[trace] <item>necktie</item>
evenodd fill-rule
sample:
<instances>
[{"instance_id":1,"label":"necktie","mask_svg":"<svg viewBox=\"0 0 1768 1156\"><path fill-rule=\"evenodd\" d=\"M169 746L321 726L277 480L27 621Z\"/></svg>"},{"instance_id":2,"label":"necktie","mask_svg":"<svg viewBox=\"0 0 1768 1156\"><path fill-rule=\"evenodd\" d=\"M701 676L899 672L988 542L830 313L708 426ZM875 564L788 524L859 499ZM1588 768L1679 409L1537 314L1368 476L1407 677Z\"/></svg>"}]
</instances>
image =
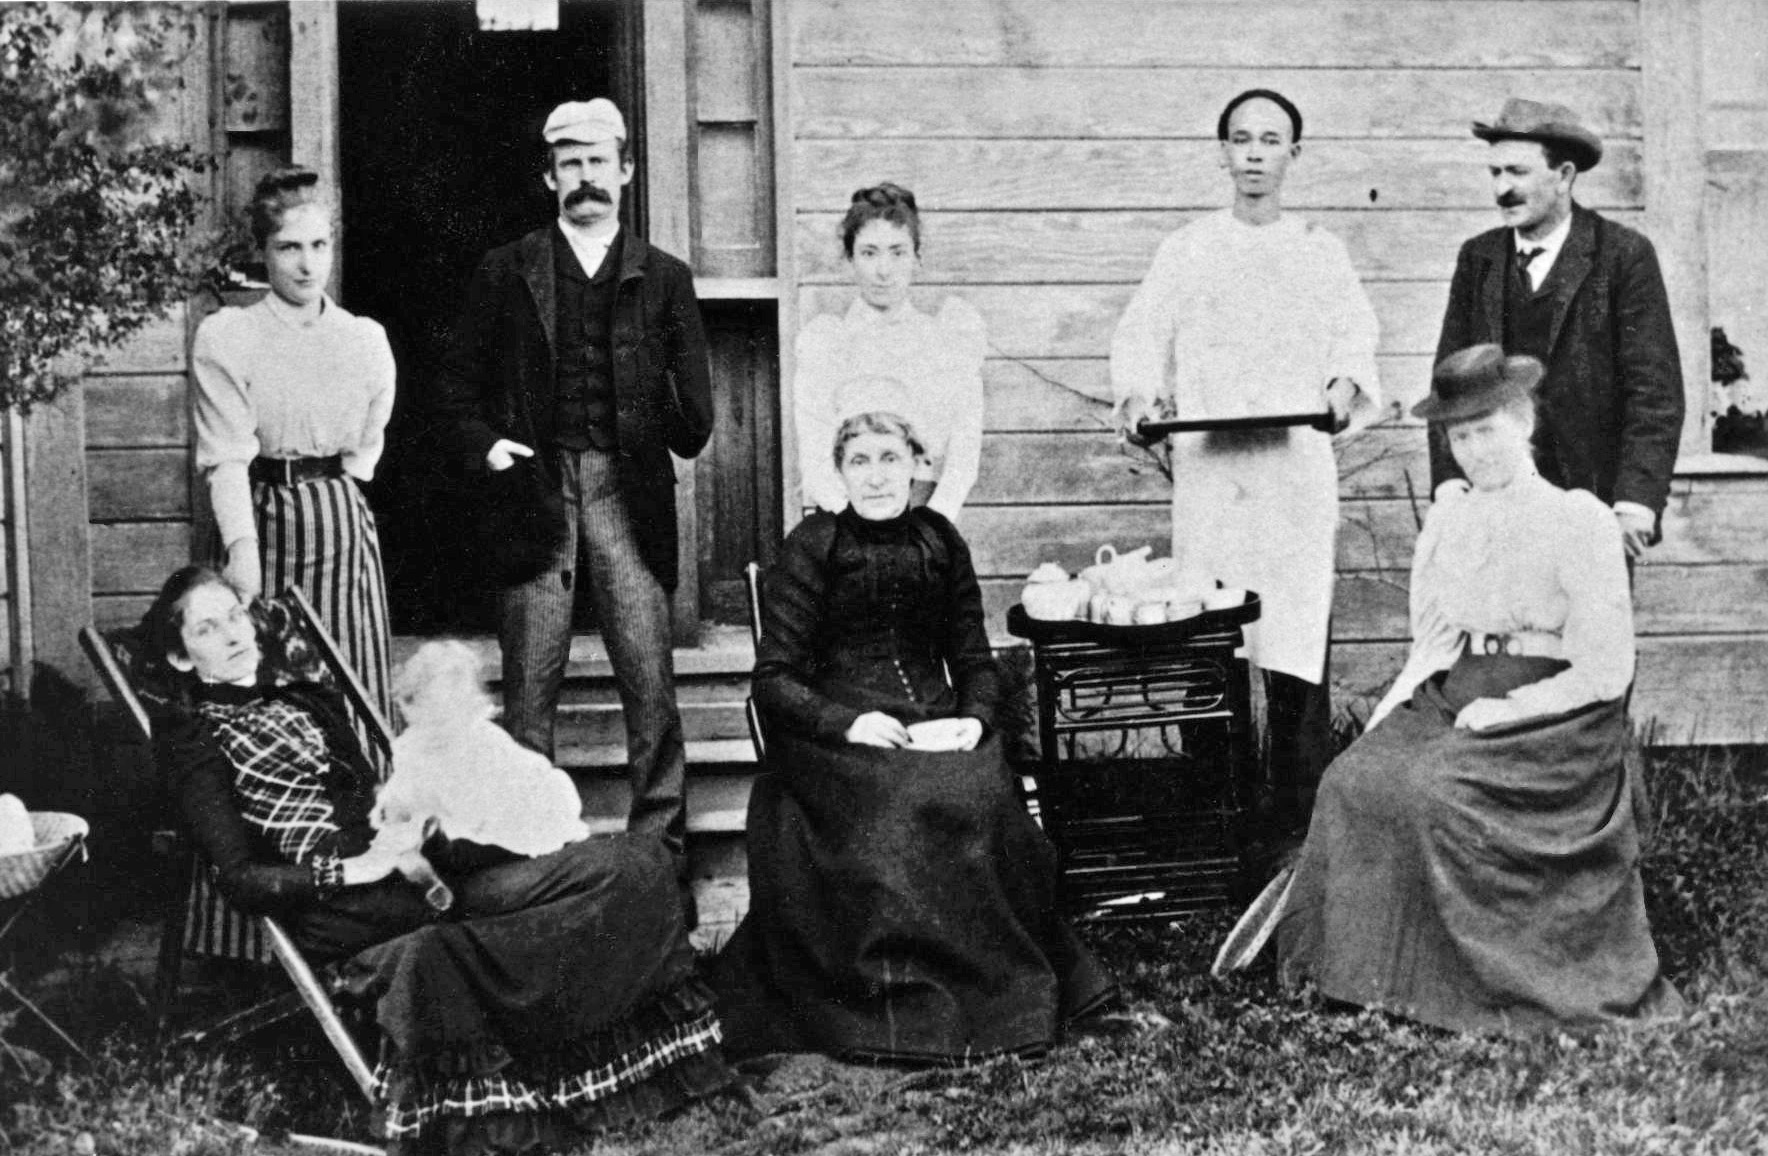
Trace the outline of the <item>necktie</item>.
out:
<instances>
[{"instance_id":1,"label":"necktie","mask_svg":"<svg viewBox=\"0 0 1768 1156\"><path fill-rule=\"evenodd\" d=\"M1543 246L1517 251L1517 259L1518 267L1532 288L1537 287L1537 281L1530 273L1531 262L1545 252Z\"/></svg>"}]
</instances>

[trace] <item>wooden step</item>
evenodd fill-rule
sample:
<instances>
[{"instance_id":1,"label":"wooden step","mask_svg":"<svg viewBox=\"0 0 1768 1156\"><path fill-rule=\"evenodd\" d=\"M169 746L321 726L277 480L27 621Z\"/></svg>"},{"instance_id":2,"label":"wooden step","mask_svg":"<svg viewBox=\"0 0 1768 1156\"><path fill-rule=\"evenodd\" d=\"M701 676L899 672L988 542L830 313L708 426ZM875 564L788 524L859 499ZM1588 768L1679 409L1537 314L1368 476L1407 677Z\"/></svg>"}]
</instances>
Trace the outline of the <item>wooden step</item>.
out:
<instances>
[{"instance_id":1,"label":"wooden step","mask_svg":"<svg viewBox=\"0 0 1768 1156\"><path fill-rule=\"evenodd\" d=\"M690 835L740 834L745 830L746 814L753 775L741 774L690 776L687 782L688 831ZM575 779L584 802L583 817L594 833L602 833L623 830L631 807L631 791L624 778L596 775L576 775Z\"/></svg>"},{"instance_id":2,"label":"wooden step","mask_svg":"<svg viewBox=\"0 0 1768 1156\"><path fill-rule=\"evenodd\" d=\"M561 703L557 718L557 733L562 758L564 748L578 749L606 745L623 746L626 740L623 709L610 692L604 701ZM684 734L689 743L749 741L743 696L723 701L697 702L684 696L677 696Z\"/></svg>"},{"instance_id":3,"label":"wooden step","mask_svg":"<svg viewBox=\"0 0 1768 1156\"><path fill-rule=\"evenodd\" d=\"M704 628L699 646L674 648L674 668L678 679L683 682L707 676L735 676L746 679L754 665L754 652L748 628L716 625ZM612 667L599 633L581 633L573 636L566 671L567 684L580 679L612 679ZM486 679L494 684L500 679L501 649L495 636L465 636L459 639L479 653ZM404 662L427 638L402 635L393 640L394 663Z\"/></svg>"},{"instance_id":4,"label":"wooden step","mask_svg":"<svg viewBox=\"0 0 1768 1156\"><path fill-rule=\"evenodd\" d=\"M747 738L737 740L690 740L686 745L689 778L704 774L716 775L731 767L752 769L756 761L752 745ZM616 742L575 744L562 734L555 750L555 761L560 767L579 775L601 773L601 777L607 777L605 772L618 771L626 766L625 741Z\"/></svg>"}]
</instances>

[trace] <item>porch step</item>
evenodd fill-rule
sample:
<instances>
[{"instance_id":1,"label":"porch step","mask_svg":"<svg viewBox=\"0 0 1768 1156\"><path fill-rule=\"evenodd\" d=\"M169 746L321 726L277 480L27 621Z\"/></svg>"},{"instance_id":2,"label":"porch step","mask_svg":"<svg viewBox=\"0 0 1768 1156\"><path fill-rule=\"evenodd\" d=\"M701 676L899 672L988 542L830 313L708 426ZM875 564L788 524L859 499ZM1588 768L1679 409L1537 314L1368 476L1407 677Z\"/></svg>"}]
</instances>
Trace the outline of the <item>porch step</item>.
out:
<instances>
[{"instance_id":1,"label":"porch step","mask_svg":"<svg viewBox=\"0 0 1768 1156\"><path fill-rule=\"evenodd\" d=\"M745 829L748 802L753 774L690 776L687 783L688 829L690 836L741 835ZM630 810L631 795L627 782L622 778L592 775L577 775L576 782L584 803L583 818L594 833L602 833L623 830Z\"/></svg>"}]
</instances>

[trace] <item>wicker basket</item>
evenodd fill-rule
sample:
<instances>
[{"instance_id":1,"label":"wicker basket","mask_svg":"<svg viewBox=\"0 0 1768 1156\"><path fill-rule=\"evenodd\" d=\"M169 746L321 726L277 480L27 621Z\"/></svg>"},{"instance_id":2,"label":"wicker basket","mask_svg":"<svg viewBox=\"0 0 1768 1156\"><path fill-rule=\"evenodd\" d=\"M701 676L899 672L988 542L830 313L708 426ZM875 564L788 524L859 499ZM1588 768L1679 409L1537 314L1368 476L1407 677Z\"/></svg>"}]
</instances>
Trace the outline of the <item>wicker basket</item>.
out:
<instances>
[{"instance_id":1,"label":"wicker basket","mask_svg":"<svg viewBox=\"0 0 1768 1156\"><path fill-rule=\"evenodd\" d=\"M12 898L26 893L37 887L62 859L73 842L84 839L89 831L89 824L78 815L60 812L39 812L30 814L37 846L32 850L0 856L0 898Z\"/></svg>"}]
</instances>

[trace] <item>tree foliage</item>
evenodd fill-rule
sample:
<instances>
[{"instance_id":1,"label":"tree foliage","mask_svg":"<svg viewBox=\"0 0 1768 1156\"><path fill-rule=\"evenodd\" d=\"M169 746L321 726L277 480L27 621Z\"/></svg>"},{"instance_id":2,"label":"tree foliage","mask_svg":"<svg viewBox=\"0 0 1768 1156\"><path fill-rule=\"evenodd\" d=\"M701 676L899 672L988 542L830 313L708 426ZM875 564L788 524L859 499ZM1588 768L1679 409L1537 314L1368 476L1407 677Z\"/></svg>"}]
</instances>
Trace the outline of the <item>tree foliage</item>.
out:
<instances>
[{"instance_id":1,"label":"tree foliage","mask_svg":"<svg viewBox=\"0 0 1768 1156\"><path fill-rule=\"evenodd\" d=\"M201 197L192 179L210 163L188 146L144 141L143 126L179 84L169 53L184 30L174 10L127 5L0 4L0 410L50 401L78 376L83 359L126 339L189 294L209 263L206 238L196 237Z\"/></svg>"}]
</instances>

